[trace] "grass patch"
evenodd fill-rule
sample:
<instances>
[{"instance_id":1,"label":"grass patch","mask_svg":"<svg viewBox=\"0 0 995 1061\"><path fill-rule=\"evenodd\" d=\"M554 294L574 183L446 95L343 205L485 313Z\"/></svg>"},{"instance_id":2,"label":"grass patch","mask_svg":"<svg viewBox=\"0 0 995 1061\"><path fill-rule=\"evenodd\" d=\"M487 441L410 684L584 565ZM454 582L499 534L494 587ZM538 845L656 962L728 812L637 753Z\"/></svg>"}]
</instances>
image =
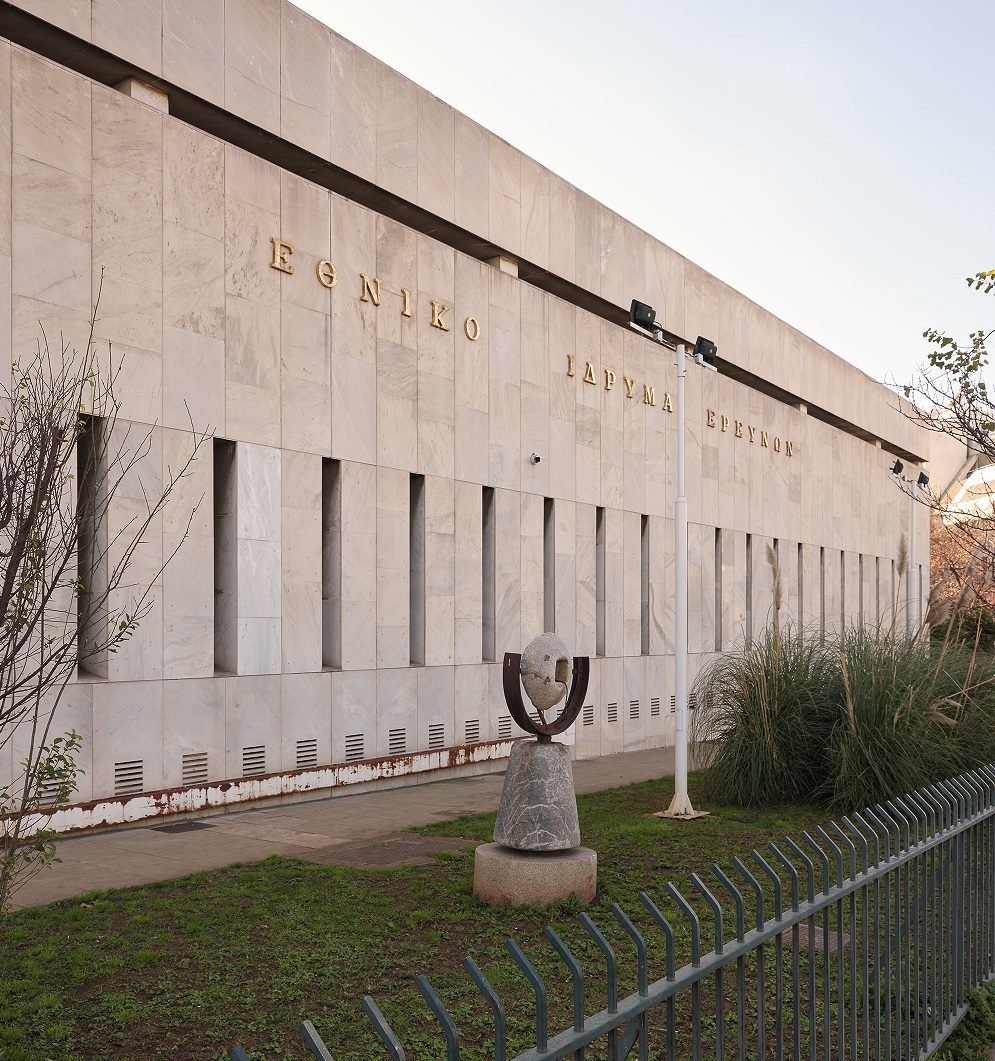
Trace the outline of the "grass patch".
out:
<instances>
[{"instance_id":1,"label":"grass patch","mask_svg":"<svg viewBox=\"0 0 995 1061\"><path fill-rule=\"evenodd\" d=\"M575 902L548 909L497 909L479 903L472 894L473 850L447 853L428 866L373 871L314 864L280 857L149 886L94 894L16 913L0 929L0 1056L61 1059L218 1058L237 1040L260 1058L305 1058L294 1029L302 1019L312 1018L338 1061L381 1056L359 1008L362 994L373 994L415 1057L445 1056L433 1022L412 985L415 974L427 972L466 1036L466 1057L483 1056L492 1027L488 1011L459 966L464 954L472 954L507 1002L513 1049L529 1046L531 992L503 948L512 935L546 973L557 996L551 1000L551 1028L569 1025L568 986L540 934L552 922L592 973L590 1012L605 1005L600 962L573 916L583 905ZM611 931L609 906L616 899L652 934L635 899L643 888L661 901L664 881L686 882L688 874L820 822L823 812L796 806L752 811L712 808L713 817L688 826L646 817L669 802L673 781L665 779L578 798L584 842L599 851L600 897L589 909ZM419 832L490 840L493 814L432 824ZM620 992L633 990L636 975L625 936L610 932L620 954ZM656 947L650 958L659 965L663 949Z\"/></svg>"}]
</instances>

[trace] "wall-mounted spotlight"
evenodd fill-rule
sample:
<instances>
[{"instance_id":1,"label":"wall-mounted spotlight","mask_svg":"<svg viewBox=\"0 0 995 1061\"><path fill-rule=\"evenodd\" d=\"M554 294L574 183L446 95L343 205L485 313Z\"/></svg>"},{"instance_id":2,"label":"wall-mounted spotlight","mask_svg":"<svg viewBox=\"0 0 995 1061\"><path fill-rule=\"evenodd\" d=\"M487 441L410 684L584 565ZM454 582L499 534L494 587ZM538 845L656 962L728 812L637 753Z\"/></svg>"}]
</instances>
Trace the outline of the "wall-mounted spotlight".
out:
<instances>
[{"instance_id":1,"label":"wall-mounted spotlight","mask_svg":"<svg viewBox=\"0 0 995 1061\"><path fill-rule=\"evenodd\" d=\"M694 348L693 354L694 358L699 364L713 366L715 365L717 348L715 343L704 337L698 336Z\"/></svg>"},{"instance_id":2,"label":"wall-mounted spotlight","mask_svg":"<svg viewBox=\"0 0 995 1061\"><path fill-rule=\"evenodd\" d=\"M929 476L924 472L920 472L917 480L917 484L920 489L924 489L928 486L929 480Z\"/></svg>"},{"instance_id":3,"label":"wall-mounted spotlight","mask_svg":"<svg viewBox=\"0 0 995 1061\"><path fill-rule=\"evenodd\" d=\"M896 475L900 475L904 469L904 465L902 461L897 458L891 470L891 474Z\"/></svg>"},{"instance_id":4,"label":"wall-mounted spotlight","mask_svg":"<svg viewBox=\"0 0 995 1061\"><path fill-rule=\"evenodd\" d=\"M529 459L533 465L537 465L542 461L541 455L535 452L531 452Z\"/></svg>"},{"instance_id":5,"label":"wall-mounted spotlight","mask_svg":"<svg viewBox=\"0 0 995 1061\"><path fill-rule=\"evenodd\" d=\"M647 331L655 331L662 330L655 320L656 314L652 307L637 300L633 299L631 303L629 317L630 324Z\"/></svg>"}]
</instances>

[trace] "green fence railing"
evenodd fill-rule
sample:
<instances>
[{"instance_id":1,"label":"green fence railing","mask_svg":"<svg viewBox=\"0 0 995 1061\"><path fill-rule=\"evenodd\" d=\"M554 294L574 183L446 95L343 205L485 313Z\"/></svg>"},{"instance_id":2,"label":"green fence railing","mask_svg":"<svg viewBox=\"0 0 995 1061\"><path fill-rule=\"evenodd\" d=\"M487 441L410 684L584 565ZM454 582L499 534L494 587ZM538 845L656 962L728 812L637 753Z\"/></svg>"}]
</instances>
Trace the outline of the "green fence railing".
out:
<instances>
[{"instance_id":1,"label":"green fence railing","mask_svg":"<svg viewBox=\"0 0 995 1061\"><path fill-rule=\"evenodd\" d=\"M638 917L613 904L612 914L635 957L637 990L618 998L618 958L604 931L584 912L578 918L601 960L598 969L585 968L551 926L543 933L563 967L551 989L572 994L572 1027L550 1032L547 984L518 944L508 940L508 952L528 982L534 1000L533 1047L515 1055L515 1061L594 1057L622 1058L792 1058L796 1061L859 1061L926 1058L935 1053L966 1012L966 993L995 976L995 767L985 767L858 812L744 859L735 858L728 872L713 865L714 882L691 874L695 906L672 883L665 886L667 913L644 891ZM487 1056L506 1061L508 1033L504 1004L472 957L462 964L492 1013L494 1029ZM460 1031L431 984L423 975L415 983L436 1021L449 1060L461 1058ZM405 1049L372 998L365 997L362 1008L390 1058L403 1061ZM299 1029L313 1057L329 1061L334 1056L309 1021ZM588 1014L586 990L596 976L608 1005ZM663 946L662 968L651 981L648 943ZM689 937L690 962L677 967L678 941ZM244 1051L234 1048L231 1061L249 1061ZM702 917L712 947L703 947Z\"/></svg>"}]
</instances>

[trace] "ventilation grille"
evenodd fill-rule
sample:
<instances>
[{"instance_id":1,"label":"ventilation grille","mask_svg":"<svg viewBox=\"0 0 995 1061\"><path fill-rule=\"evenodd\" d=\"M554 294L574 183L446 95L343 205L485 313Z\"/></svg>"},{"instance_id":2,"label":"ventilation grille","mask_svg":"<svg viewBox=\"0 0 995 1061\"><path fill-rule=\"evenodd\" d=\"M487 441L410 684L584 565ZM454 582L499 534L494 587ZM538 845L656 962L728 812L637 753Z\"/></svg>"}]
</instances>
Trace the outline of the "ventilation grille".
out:
<instances>
[{"instance_id":1,"label":"ventilation grille","mask_svg":"<svg viewBox=\"0 0 995 1061\"><path fill-rule=\"evenodd\" d=\"M510 715L501 715L498 719L498 738L503 740L510 739L512 735L512 719Z\"/></svg>"},{"instance_id":2,"label":"ventilation grille","mask_svg":"<svg viewBox=\"0 0 995 1061\"><path fill-rule=\"evenodd\" d=\"M317 748L317 738L311 738L296 741L296 769L302 769L313 768L317 766L318 761Z\"/></svg>"},{"instance_id":3,"label":"ventilation grille","mask_svg":"<svg viewBox=\"0 0 995 1061\"><path fill-rule=\"evenodd\" d=\"M358 760L364 758L364 734L352 734L345 737L345 757L346 761Z\"/></svg>"},{"instance_id":4,"label":"ventilation grille","mask_svg":"<svg viewBox=\"0 0 995 1061\"><path fill-rule=\"evenodd\" d=\"M264 744L257 746L242 747L242 771L243 775L253 775L265 773L266 767L266 752Z\"/></svg>"},{"instance_id":5,"label":"ventilation grille","mask_svg":"<svg viewBox=\"0 0 995 1061\"><path fill-rule=\"evenodd\" d=\"M582 713L582 726L592 726L594 723L594 708L593 704L589 704L583 706Z\"/></svg>"},{"instance_id":6,"label":"ventilation grille","mask_svg":"<svg viewBox=\"0 0 995 1061\"><path fill-rule=\"evenodd\" d=\"M122 796L143 792L143 759L129 761L119 762L114 763L114 790L115 796Z\"/></svg>"},{"instance_id":7,"label":"ventilation grille","mask_svg":"<svg viewBox=\"0 0 995 1061\"><path fill-rule=\"evenodd\" d=\"M630 720L637 720L640 716L640 703L638 699L629 701L629 716Z\"/></svg>"},{"instance_id":8,"label":"ventilation grille","mask_svg":"<svg viewBox=\"0 0 995 1061\"><path fill-rule=\"evenodd\" d=\"M59 782L54 781L40 783L39 789L39 802L42 807L51 807L58 804L59 791L61 786Z\"/></svg>"},{"instance_id":9,"label":"ventilation grille","mask_svg":"<svg viewBox=\"0 0 995 1061\"><path fill-rule=\"evenodd\" d=\"M445 723L434 723L429 725L429 740L428 745L430 750L440 749L445 746Z\"/></svg>"},{"instance_id":10,"label":"ventilation grille","mask_svg":"<svg viewBox=\"0 0 995 1061\"><path fill-rule=\"evenodd\" d=\"M534 724L539 725L543 724L542 719L538 711L529 712L529 717Z\"/></svg>"},{"instance_id":11,"label":"ventilation grille","mask_svg":"<svg viewBox=\"0 0 995 1061\"><path fill-rule=\"evenodd\" d=\"M480 738L480 724L478 719L465 720L465 743L469 744L479 742Z\"/></svg>"},{"instance_id":12,"label":"ventilation grille","mask_svg":"<svg viewBox=\"0 0 995 1061\"><path fill-rule=\"evenodd\" d=\"M692 692L689 696L688 707L689 711L694 711L697 706L697 695Z\"/></svg>"},{"instance_id":13,"label":"ventilation grille","mask_svg":"<svg viewBox=\"0 0 995 1061\"><path fill-rule=\"evenodd\" d=\"M398 728L388 730L388 754L392 756L406 753L406 728Z\"/></svg>"},{"instance_id":14,"label":"ventilation grille","mask_svg":"<svg viewBox=\"0 0 995 1061\"><path fill-rule=\"evenodd\" d=\"M618 706L617 702L610 702L607 706L607 719L608 723L616 723L618 720Z\"/></svg>"},{"instance_id":15,"label":"ventilation grille","mask_svg":"<svg viewBox=\"0 0 995 1061\"><path fill-rule=\"evenodd\" d=\"M672 695L670 698L670 710L671 714L675 714L676 710L676 696Z\"/></svg>"},{"instance_id":16,"label":"ventilation grille","mask_svg":"<svg viewBox=\"0 0 995 1061\"><path fill-rule=\"evenodd\" d=\"M661 705L659 697L653 697L651 700L651 706L650 713L651 717L659 717L661 712Z\"/></svg>"},{"instance_id":17,"label":"ventilation grille","mask_svg":"<svg viewBox=\"0 0 995 1061\"><path fill-rule=\"evenodd\" d=\"M195 752L193 753L183 753L182 758L182 784L186 786L204 784L208 781L208 752Z\"/></svg>"}]
</instances>

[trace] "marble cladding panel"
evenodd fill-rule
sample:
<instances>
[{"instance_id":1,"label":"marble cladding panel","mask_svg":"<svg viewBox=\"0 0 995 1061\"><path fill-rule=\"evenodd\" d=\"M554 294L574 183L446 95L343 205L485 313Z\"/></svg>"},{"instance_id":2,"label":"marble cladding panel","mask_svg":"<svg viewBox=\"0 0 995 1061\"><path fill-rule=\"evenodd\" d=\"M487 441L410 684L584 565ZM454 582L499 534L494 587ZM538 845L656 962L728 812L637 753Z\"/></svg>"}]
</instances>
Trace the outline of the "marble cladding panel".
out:
<instances>
[{"instance_id":1,"label":"marble cladding panel","mask_svg":"<svg viewBox=\"0 0 995 1061\"><path fill-rule=\"evenodd\" d=\"M455 595L454 614L454 661L458 664L472 664L482 660L482 488L476 484L456 481L454 485L454 591Z\"/></svg>"},{"instance_id":2,"label":"marble cladding panel","mask_svg":"<svg viewBox=\"0 0 995 1061\"><path fill-rule=\"evenodd\" d=\"M78 770L75 780L76 786L71 802L88 801L94 793L93 774L93 691L97 683L69 683L58 700L53 718L52 712L53 694L47 695L39 706L38 719L39 728L50 724L48 740L74 732L82 738L82 748L73 756ZM5 744L0 750L0 790L23 779L22 764L30 755L33 742L38 740L30 717L13 729L5 729ZM106 744L107 730L104 726L101 734Z\"/></svg>"},{"instance_id":3,"label":"marble cladding panel","mask_svg":"<svg viewBox=\"0 0 995 1061\"><path fill-rule=\"evenodd\" d=\"M281 0L226 0L224 53L225 61L225 109L274 134L280 134L281 50L273 45L281 38Z\"/></svg>"},{"instance_id":4,"label":"marble cladding panel","mask_svg":"<svg viewBox=\"0 0 995 1061\"><path fill-rule=\"evenodd\" d=\"M623 750L623 712L627 706L625 702L625 659L620 656L612 656L600 660L599 702L596 706L596 719L601 731L601 755L617 754Z\"/></svg>"},{"instance_id":5,"label":"marble cladding panel","mask_svg":"<svg viewBox=\"0 0 995 1061\"><path fill-rule=\"evenodd\" d=\"M488 199L489 209L488 228L491 241L514 256L520 255L522 235L522 154L495 134L488 134Z\"/></svg>"},{"instance_id":6,"label":"marble cladding panel","mask_svg":"<svg viewBox=\"0 0 995 1061\"><path fill-rule=\"evenodd\" d=\"M410 747L421 749L440 746L448 747L465 743L465 731L457 729L457 715L455 703L456 689L455 666L427 666L417 670L417 705L414 731L409 734Z\"/></svg>"},{"instance_id":7,"label":"marble cladding panel","mask_svg":"<svg viewBox=\"0 0 995 1061\"><path fill-rule=\"evenodd\" d=\"M619 712L622 725L623 747L627 752L645 747L647 717L649 713L649 704L647 684L647 667L648 657L638 655L625 657L623 661L623 700L619 705Z\"/></svg>"},{"instance_id":8,"label":"marble cladding panel","mask_svg":"<svg viewBox=\"0 0 995 1061\"><path fill-rule=\"evenodd\" d=\"M377 151L376 180L380 186L410 202L417 202L418 172L418 86L387 66L379 66L377 72L377 116L376 137Z\"/></svg>"},{"instance_id":9,"label":"marble cladding panel","mask_svg":"<svg viewBox=\"0 0 995 1061\"><path fill-rule=\"evenodd\" d=\"M516 564L516 578L521 610L521 642L522 646L546 630L546 597L544 539L544 513L545 499L539 495L521 494L519 560ZM502 574L499 566L497 591L498 599L498 624L497 658L502 659L504 651L519 651L505 647L507 642L502 639L502 624L500 615L503 597ZM513 554L510 541L512 528L498 524L499 550L504 551L502 544L506 542L505 563Z\"/></svg>"},{"instance_id":10,"label":"marble cladding panel","mask_svg":"<svg viewBox=\"0 0 995 1061\"><path fill-rule=\"evenodd\" d=\"M455 220L456 139L455 128L456 112L447 104L426 92L419 89L417 101L418 138L417 143L417 201L422 208L448 221Z\"/></svg>"},{"instance_id":11,"label":"marble cladding panel","mask_svg":"<svg viewBox=\"0 0 995 1061\"><path fill-rule=\"evenodd\" d=\"M451 665L455 660L456 592L456 534L455 483L450 479L428 476L425 481L425 665L430 666Z\"/></svg>"},{"instance_id":12,"label":"marble cladding panel","mask_svg":"<svg viewBox=\"0 0 995 1061\"><path fill-rule=\"evenodd\" d=\"M340 465L342 517L341 545L342 553L342 665L344 669L366 669L375 666L377 642L377 539L376 468L343 460Z\"/></svg>"},{"instance_id":13,"label":"marble cladding panel","mask_svg":"<svg viewBox=\"0 0 995 1061\"><path fill-rule=\"evenodd\" d=\"M224 106L225 73L224 68L224 0L162 0L162 74L167 82L181 85L207 101L218 106Z\"/></svg>"},{"instance_id":14,"label":"marble cladding panel","mask_svg":"<svg viewBox=\"0 0 995 1061\"><path fill-rule=\"evenodd\" d=\"M490 698L491 672L500 672L500 666L486 663L457 665L454 669L454 721L455 727L454 744L468 743L468 736L476 732L480 741L496 740L497 734L496 718L498 713L496 706L493 710Z\"/></svg>"},{"instance_id":15,"label":"marble cladding panel","mask_svg":"<svg viewBox=\"0 0 995 1061\"><path fill-rule=\"evenodd\" d=\"M597 648L597 613L598 603L596 525L596 506L578 503L575 507L576 534L575 579L576 621L573 654L595 656Z\"/></svg>"},{"instance_id":16,"label":"marble cladding panel","mask_svg":"<svg viewBox=\"0 0 995 1061\"><path fill-rule=\"evenodd\" d=\"M566 643L571 655L577 654L576 636L577 620L577 507L574 502L557 499L554 510L555 526L554 544L555 550L555 629Z\"/></svg>"},{"instance_id":17,"label":"marble cladding panel","mask_svg":"<svg viewBox=\"0 0 995 1061\"><path fill-rule=\"evenodd\" d=\"M332 673L326 671L315 673L286 673L281 676L281 760L276 768L286 771L301 769L311 764L313 754L319 766L332 763Z\"/></svg>"},{"instance_id":18,"label":"marble cladding panel","mask_svg":"<svg viewBox=\"0 0 995 1061\"><path fill-rule=\"evenodd\" d=\"M377 670L349 669L331 673L332 733L332 762L338 763L347 762L347 749L361 748L361 758L372 758L376 753L377 701Z\"/></svg>"},{"instance_id":19,"label":"marble cladding panel","mask_svg":"<svg viewBox=\"0 0 995 1061\"><path fill-rule=\"evenodd\" d=\"M92 794L97 797L114 793L115 764L141 762L142 791L156 790L163 787L163 683L159 681L96 682L92 686L92 732L93 736L91 770Z\"/></svg>"},{"instance_id":20,"label":"marble cladding panel","mask_svg":"<svg viewBox=\"0 0 995 1061\"><path fill-rule=\"evenodd\" d=\"M228 778L226 755L226 714L225 679L220 677L206 677L201 679L185 678L163 682L163 714L162 735L163 757L163 785L172 788L184 785L184 757L207 754L207 777L212 780Z\"/></svg>"},{"instance_id":21,"label":"marble cladding panel","mask_svg":"<svg viewBox=\"0 0 995 1061\"><path fill-rule=\"evenodd\" d=\"M281 411L282 443L284 448L328 455L331 451L330 319L327 313L285 303L281 313Z\"/></svg>"},{"instance_id":22,"label":"marble cladding panel","mask_svg":"<svg viewBox=\"0 0 995 1061\"><path fill-rule=\"evenodd\" d=\"M281 567L282 668L284 672L315 671L322 667L322 575L321 560L322 538L322 461L320 456L283 450L282 456L281 489L282 496Z\"/></svg>"},{"instance_id":23,"label":"marble cladding panel","mask_svg":"<svg viewBox=\"0 0 995 1061\"><path fill-rule=\"evenodd\" d=\"M673 652L673 520L652 515L649 519L649 533L650 651L651 655Z\"/></svg>"},{"instance_id":24,"label":"marble cladding panel","mask_svg":"<svg viewBox=\"0 0 995 1061\"><path fill-rule=\"evenodd\" d=\"M527 610L523 596L523 573L528 567L535 572L538 554L538 569L541 574L542 520L542 498L532 500L533 495L521 495L514 491L495 488L495 566L496 570L495 637L498 660L502 659L505 651L520 651L511 647L521 645L542 631L542 613L540 605L537 617L534 599L528 606L529 626L522 628ZM529 585L532 594L538 590L533 580ZM538 589L541 593L541 580Z\"/></svg>"},{"instance_id":25,"label":"marble cladding panel","mask_svg":"<svg viewBox=\"0 0 995 1061\"><path fill-rule=\"evenodd\" d=\"M377 667L405 667L410 663L409 531L410 477L406 472L380 467L376 474L376 583Z\"/></svg>"},{"instance_id":26,"label":"marble cladding panel","mask_svg":"<svg viewBox=\"0 0 995 1061\"><path fill-rule=\"evenodd\" d=\"M375 181L377 176L377 81L379 64L373 56L333 32L330 37L330 157L347 170L366 180Z\"/></svg>"},{"instance_id":27,"label":"marble cladding panel","mask_svg":"<svg viewBox=\"0 0 995 1061\"><path fill-rule=\"evenodd\" d=\"M418 684L420 669L382 667L376 671L376 740L373 751L374 756L380 757L398 753L399 741L404 752L415 750L418 733Z\"/></svg>"},{"instance_id":28,"label":"marble cladding panel","mask_svg":"<svg viewBox=\"0 0 995 1061\"><path fill-rule=\"evenodd\" d=\"M330 72L332 32L325 24L306 14L290 3L281 3L280 120L281 137L298 144L319 157L327 157L330 152L330 127L331 89Z\"/></svg>"},{"instance_id":29,"label":"marble cladding panel","mask_svg":"<svg viewBox=\"0 0 995 1061\"><path fill-rule=\"evenodd\" d=\"M162 75L163 0L91 0L91 41L97 46L154 75Z\"/></svg>"},{"instance_id":30,"label":"marble cladding panel","mask_svg":"<svg viewBox=\"0 0 995 1061\"><path fill-rule=\"evenodd\" d=\"M622 515L623 528L622 541L623 564L622 568L623 642L623 655L627 657L641 654L641 513L625 511Z\"/></svg>"},{"instance_id":31,"label":"marble cladding panel","mask_svg":"<svg viewBox=\"0 0 995 1061\"><path fill-rule=\"evenodd\" d=\"M235 778L245 776L244 761L245 749L262 749L262 773L272 773L281 770L282 750L282 733L281 720L282 708L281 689L282 679L280 673L273 674L243 675L223 678L225 686L226 777Z\"/></svg>"}]
</instances>

